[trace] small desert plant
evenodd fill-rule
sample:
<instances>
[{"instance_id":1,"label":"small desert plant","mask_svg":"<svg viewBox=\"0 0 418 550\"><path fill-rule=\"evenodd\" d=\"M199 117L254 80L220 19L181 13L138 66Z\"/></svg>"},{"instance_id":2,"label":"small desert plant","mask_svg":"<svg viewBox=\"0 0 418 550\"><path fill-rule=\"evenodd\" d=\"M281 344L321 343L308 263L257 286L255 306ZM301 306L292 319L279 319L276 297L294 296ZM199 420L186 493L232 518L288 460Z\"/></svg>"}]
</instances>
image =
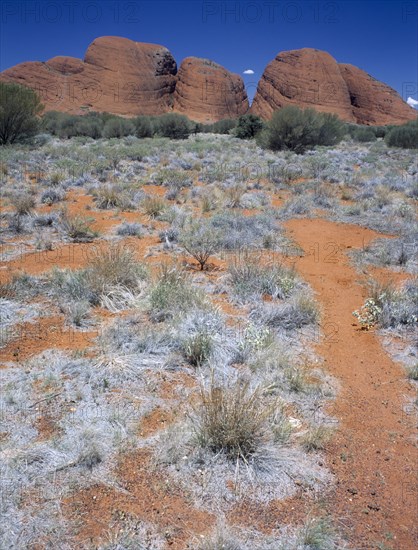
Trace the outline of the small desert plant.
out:
<instances>
[{"instance_id":1,"label":"small desert plant","mask_svg":"<svg viewBox=\"0 0 418 550\"><path fill-rule=\"evenodd\" d=\"M247 461L265 444L269 428L269 420L273 413L273 408L268 406L260 388L251 389L249 383L239 380L227 386L219 385L212 379L208 388L201 387L198 404L195 408L195 415L193 419L194 430L198 441L201 446L207 448L216 453L222 452L231 460L241 459Z\"/></svg>"},{"instance_id":2,"label":"small desert plant","mask_svg":"<svg viewBox=\"0 0 418 550\"><path fill-rule=\"evenodd\" d=\"M260 133L260 143L270 149L275 150L292 150L299 154L316 145L333 145L337 143L342 139L344 131L343 125L336 115L325 113L319 113L313 109L300 109L294 106L289 106L276 111L267 125L266 130Z\"/></svg>"},{"instance_id":3,"label":"small desert plant","mask_svg":"<svg viewBox=\"0 0 418 550\"><path fill-rule=\"evenodd\" d=\"M234 184L233 186L225 187L224 191L224 195L226 200L226 206L229 208L239 208L241 205L241 199L245 193L245 189L242 185L238 184Z\"/></svg>"},{"instance_id":4,"label":"small desert plant","mask_svg":"<svg viewBox=\"0 0 418 550\"><path fill-rule=\"evenodd\" d=\"M208 360L211 355L213 348L213 339L209 332L203 330L186 338L182 343L182 348L183 354L187 361L193 366L199 367Z\"/></svg>"},{"instance_id":5,"label":"small desert plant","mask_svg":"<svg viewBox=\"0 0 418 550\"><path fill-rule=\"evenodd\" d=\"M298 542L305 550L331 550L337 547L335 543L335 532L328 519L324 517L320 518L314 518L310 517L306 521L298 533ZM296 548L300 548L299 544Z\"/></svg>"},{"instance_id":6,"label":"small desert plant","mask_svg":"<svg viewBox=\"0 0 418 550\"><path fill-rule=\"evenodd\" d=\"M283 304L269 303L265 303L253 309L251 313L251 318L269 327L278 329L293 330L298 329L304 326L317 323L319 318L319 314L317 306L315 302L310 296L303 293L298 293L288 302Z\"/></svg>"},{"instance_id":7,"label":"small desert plant","mask_svg":"<svg viewBox=\"0 0 418 550\"><path fill-rule=\"evenodd\" d=\"M17 193L12 195L9 199L10 203L14 208L17 215L26 215L30 213L35 207L35 200L33 196L28 193Z\"/></svg>"},{"instance_id":8,"label":"small desert plant","mask_svg":"<svg viewBox=\"0 0 418 550\"><path fill-rule=\"evenodd\" d=\"M229 281L232 285L235 295L241 299L245 300L258 299L265 295L271 296L273 298L284 299L290 296L297 284L295 271L280 265L268 265L264 266L258 261L249 257L241 261L231 264L228 269L229 277Z\"/></svg>"},{"instance_id":9,"label":"small desert plant","mask_svg":"<svg viewBox=\"0 0 418 550\"><path fill-rule=\"evenodd\" d=\"M143 234L143 230L144 232L143 226L139 223L131 222L133 223L125 222L123 223L117 227L117 235L122 236L132 236L141 237Z\"/></svg>"},{"instance_id":10,"label":"small desert plant","mask_svg":"<svg viewBox=\"0 0 418 550\"><path fill-rule=\"evenodd\" d=\"M217 231L207 223L195 222L190 222L188 226L181 232L179 239L180 245L199 263L201 271L203 270L209 258L217 249L219 245L219 239Z\"/></svg>"},{"instance_id":11,"label":"small desert plant","mask_svg":"<svg viewBox=\"0 0 418 550\"><path fill-rule=\"evenodd\" d=\"M147 278L147 272L144 266L138 262L133 251L129 248L117 244L111 246L107 249L99 249L88 264L88 271L91 286L102 293L116 286L120 286L132 290L137 289L142 281Z\"/></svg>"},{"instance_id":12,"label":"small desert plant","mask_svg":"<svg viewBox=\"0 0 418 550\"><path fill-rule=\"evenodd\" d=\"M408 368L408 378L412 379L410 380L418 381L418 362L413 365L413 366Z\"/></svg>"},{"instance_id":13,"label":"small desert plant","mask_svg":"<svg viewBox=\"0 0 418 550\"><path fill-rule=\"evenodd\" d=\"M156 218L162 214L166 207L165 203L162 199L158 197L146 196L142 202L142 207L147 215L152 218Z\"/></svg>"},{"instance_id":14,"label":"small desert plant","mask_svg":"<svg viewBox=\"0 0 418 550\"><path fill-rule=\"evenodd\" d=\"M92 229L90 223L90 219L81 216L75 215L76 216L71 215L66 212L62 212L60 224L62 229L67 235L69 238L75 242L91 242L98 235L97 232Z\"/></svg>"},{"instance_id":15,"label":"small desert plant","mask_svg":"<svg viewBox=\"0 0 418 550\"><path fill-rule=\"evenodd\" d=\"M353 314L364 328L368 329L376 325L378 325L383 328L395 327L401 325L412 326L416 324L418 319L417 311L418 305L418 295L416 278L406 282L402 288L398 289L391 283L380 284L378 283L372 283L371 288L371 295L360 309L353 312Z\"/></svg>"},{"instance_id":16,"label":"small desert plant","mask_svg":"<svg viewBox=\"0 0 418 550\"><path fill-rule=\"evenodd\" d=\"M150 313L152 320L157 321L162 321L175 316L192 308L205 305L205 297L201 292L192 285L190 278L181 268L175 265L163 264L160 268L158 278L150 291L149 297Z\"/></svg>"},{"instance_id":17,"label":"small desert plant","mask_svg":"<svg viewBox=\"0 0 418 550\"><path fill-rule=\"evenodd\" d=\"M93 192L95 202L98 208L103 209L107 209L118 208L122 210L128 210L133 208L134 206L127 193L121 186L108 184L99 187L98 189Z\"/></svg>"},{"instance_id":18,"label":"small desert plant","mask_svg":"<svg viewBox=\"0 0 418 550\"><path fill-rule=\"evenodd\" d=\"M155 119L155 127L156 131L159 135L173 139L187 139L193 128L193 124L186 116L175 113L167 113Z\"/></svg>"},{"instance_id":19,"label":"small desert plant","mask_svg":"<svg viewBox=\"0 0 418 550\"><path fill-rule=\"evenodd\" d=\"M244 139L249 139L253 138L262 130L263 126L263 120L256 115L251 114L247 114L239 117L237 124L233 132L237 138Z\"/></svg>"},{"instance_id":20,"label":"small desert plant","mask_svg":"<svg viewBox=\"0 0 418 550\"><path fill-rule=\"evenodd\" d=\"M49 188L44 191L41 196L41 203L49 205L62 201L65 195L64 192L54 188Z\"/></svg>"},{"instance_id":21,"label":"small desert plant","mask_svg":"<svg viewBox=\"0 0 418 550\"><path fill-rule=\"evenodd\" d=\"M325 449L326 445L330 440L332 436L332 431L329 427L322 425L313 425L308 428L302 439L302 444L305 450L309 452Z\"/></svg>"}]
</instances>

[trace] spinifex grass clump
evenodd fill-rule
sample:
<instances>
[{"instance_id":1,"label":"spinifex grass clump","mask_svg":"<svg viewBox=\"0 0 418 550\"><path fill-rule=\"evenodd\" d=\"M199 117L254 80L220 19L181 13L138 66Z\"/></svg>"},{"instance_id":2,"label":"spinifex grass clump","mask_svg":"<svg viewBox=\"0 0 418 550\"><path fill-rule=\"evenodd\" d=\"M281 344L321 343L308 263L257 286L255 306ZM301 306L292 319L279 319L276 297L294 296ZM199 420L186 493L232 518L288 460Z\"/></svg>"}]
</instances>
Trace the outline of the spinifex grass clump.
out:
<instances>
[{"instance_id":1,"label":"spinifex grass clump","mask_svg":"<svg viewBox=\"0 0 418 550\"><path fill-rule=\"evenodd\" d=\"M247 461L263 447L268 440L270 428L269 423L273 413L273 407L267 405L260 388L252 389L248 382L238 381L228 386L223 386L216 384L213 379L208 388L200 388L199 402L195 409L194 428L199 444L203 447L215 452L222 452L231 460L241 459Z\"/></svg>"},{"instance_id":2,"label":"spinifex grass clump","mask_svg":"<svg viewBox=\"0 0 418 550\"><path fill-rule=\"evenodd\" d=\"M80 216L75 216L71 215L64 211L61 215L61 220L60 225L65 234L74 242L89 242L93 240L99 234L91 228L90 219Z\"/></svg>"},{"instance_id":3,"label":"spinifex grass clump","mask_svg":"<svg viewBox=\"0 0 418 550\"><path fill-rule=\"evenodd\" d=\"M234 263L229 266L229 280L232 285L234 293L239 299L246 301L253 299L261 298L264 294L273 298L284 299L289 297L297 284L295 271L279 264L273 265L261 265L259 260L249 257L244 260Z\"/></svg>"},{"instance_id":4,"label":"spinifex grass clump","mask_svg":"<svg viewBox=\"0 0 418 550\"><path fill-rule=\"evenodd\" d=\"M139 285L147 276L147 272L144 266L137 260L133 251L130 248L115 244L106 249L99 249L90 261L88 265L89 280L92 287L104 292L113 287L120 286L132 290L137 289Z\"/></svg>"},{"instance_id":5,"label":"spinifex grass clump","mask_svg":"<svg viewBox=\"0 0 418 550\"><path fill-rule=\"evenodd\" d=\"M204 307L206 302L204 294L198 289L193 286L190 279L182 268L174 265L163 264L160 269L157 281L151 289L149 297L149 306L151 319L155 321L162 321L173 317L192 308Z\"/></svg>"}]
</instances>

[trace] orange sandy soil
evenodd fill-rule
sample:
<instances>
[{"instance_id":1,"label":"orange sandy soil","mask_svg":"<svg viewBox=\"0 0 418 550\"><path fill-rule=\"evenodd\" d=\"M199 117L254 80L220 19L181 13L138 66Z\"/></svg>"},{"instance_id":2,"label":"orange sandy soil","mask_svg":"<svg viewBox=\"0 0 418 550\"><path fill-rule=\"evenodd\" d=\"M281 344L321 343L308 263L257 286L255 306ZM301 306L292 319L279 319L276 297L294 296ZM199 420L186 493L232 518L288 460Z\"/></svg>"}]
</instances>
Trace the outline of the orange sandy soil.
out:
<instances>
[{"instance_id":1,"label":"orange sandy soil","mask_svg":"<svg viewBox=\"0 0 418 550\"><path fill-rule=\"evenodd\" d=\"M341 422L327 454L330 469L335 474L337 483L328 507L345 528L347 537L355 549L371 548L388 533L394 538L386 543L392 548L410 550L416 548L417 533L418 493L417 478L418 452L413 440L414 418L405 414L406 396L413 396L413 387L405 378L405 373L402 367L392 361L383 349L375 333L361 330L351 312L360 307L366 297L365 288L358 283L359 278L344 252L349 248L358 248L377 237L375 232L355 226L339 224L320 219L310 220L292 220L285 224L291 235L306 252L305 256L296 260L296 267L301 276L311 284L323 309L323 328L325 336L316 351L324 358L329 372L341 382L341 392L329 412ZM336 243L340 248L334 256L329 256L329 243ZM310 249L315 249L318 253L313 256Z\"/></svg>"},{"instance_id":2,"label":"orange sandy soil","mask_svg":"<svg viewBox=\"0 0 418 550\"><path fill-rule=\"evenodd\" d=\"M364 282L349 262L346 252L352 248L360 248L378 236L375 232L355 226L335 223L322 219L296 219L286 223L289 234L305 252L305 256L286 259L314 289L323 313L322 325L324 336L316 351L323 358L325 369L340 382L341 390L335 402L329 408L329 413L340 421L335 436L325 455L329 467L335 475L337 485L322 499L338 528L342 530L353 549L375 548L387 533L394 537L387 543L393 550L411 550L416 547L417 537L416 525L418 500L416 477L418 454L412 439L414 419L404 412L406 400L413 392L402 367L394 363L384 351L374 332L361 330L351 313L363 304L366 294ZM116 517L129 514L154 523L164 531L170 549L187 549L190 538L208 533L214 524L214 516L194 508L191 499L154 470L145 450L121 458L115 474L121 490L99 484L73 494L63 502L63 514L77 523L77 541L97 543L105 534ZM298 524L318 503L299 485L296 495L283 501L275 501L263 506L246 501L234 506L227 515L232 524L256 527L265 532L285 523ZM25 359L47 348L85 349L91 345L96 331L66 334L62 318L47 317L40 320L35 336L30 331L18 342L12 340L4 350L6 361ZM4 284L15 273L23 271L37 275L55 266L75 269L85 266L95 246L107 246L102 240L87 244L65 244L52 251L30 253L1 265L0 278ZM169 407L154 409L138 427L138 435L145 436L154 434L174 420L176 411L170 409L169 401L176 397L177 388L195 386L195 380L186 374L177 375L177 380L161 373L159 392ZM91 216L95 219L94 228L106 233L123 220L150 223L149 218L136 212L95 211L91 198L76 191L69 194L66 204L70 212ZM152 236L139 239L131 238L122 241L131 244L139 257L154 266L170 257L169 253L151 253L159 238ZM214 295L214 301L231 319L244 311L232 305L224 295ZM211 258L210 270L205 275L214 282L225 272L226 261ZM53 419L46 417L39 420L40 438L47 438L55 432ZM385 279L388 272L382 269L367 268L370 275ZM158 186L144 186L145 190L161 195L166 189ZM275 207L282 203L284 193L270 196ZM190 272L197 272L196 265L189 260L186 264ZM393 278L400 282L406 275L393 273ZM258 211L252 210L244 213L251 215Z\"/></svg>"}]
</instances>

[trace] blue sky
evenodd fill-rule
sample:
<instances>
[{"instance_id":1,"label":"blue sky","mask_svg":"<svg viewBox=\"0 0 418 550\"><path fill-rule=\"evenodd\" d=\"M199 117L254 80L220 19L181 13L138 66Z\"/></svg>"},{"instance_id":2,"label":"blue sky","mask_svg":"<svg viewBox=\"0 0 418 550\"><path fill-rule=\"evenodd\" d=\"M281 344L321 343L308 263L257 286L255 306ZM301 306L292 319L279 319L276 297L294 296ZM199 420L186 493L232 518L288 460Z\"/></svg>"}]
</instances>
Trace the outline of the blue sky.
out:
<instances>
[{"instance_id":1,"label":"blue sky","mask_svg":"<svg viewBox=\"0 0 418 550\"><path fill-rule=\"evenodd\" d=\"M308 47L326 50L340 62L352 63L396 89L405 100L409 95L418 100L418 2L405 0L345 1L299 0L188 0L156 0L152 1L136 0L0 0L0 65L1 71L23 61L39 60L44 61L56 55L67 55L83 58L86 48L94 38L104 35L123 36L137 41L161 44L169 48L178 63L185 57L192 55L211 59L242 75L250 98L254 95L257 82L265 66L279 51ZM252 69L255 75L243 75L245 69Z\"/></svg>"}]
</instances>

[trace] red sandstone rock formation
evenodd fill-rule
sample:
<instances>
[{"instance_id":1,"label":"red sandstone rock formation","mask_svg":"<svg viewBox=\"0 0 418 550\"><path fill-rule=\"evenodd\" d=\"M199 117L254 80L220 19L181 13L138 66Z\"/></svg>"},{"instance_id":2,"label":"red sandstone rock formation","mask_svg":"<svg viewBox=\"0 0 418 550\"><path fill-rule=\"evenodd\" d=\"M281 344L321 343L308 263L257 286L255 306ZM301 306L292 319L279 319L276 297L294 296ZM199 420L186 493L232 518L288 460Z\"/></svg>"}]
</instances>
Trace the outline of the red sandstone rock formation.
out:
<instances>
[{"instance_id":1,"label":"red sandstone rock formation","mask_svg":"<svg viewBox=\"0 0 418 550\"><path fill-rule=\"evenodd\" d=\"M227 118L236 118L246 113L249 107L247 96L241 77L228 71L221 66L209 60L189 57L183 60L177 75L177 82L174 94L174 110L186 115L193 120L203 122L211 122Z\"/></svg>"},{"instance_id":2,"label":"red sandstone rock formation","mask_svg":"<svg viewBox=\"0 0 418 550\"><path fill-rule=\"evenodd\" d=\"M288 105L295 105L303 108L312 107L319 111L337 114L342 119L348 122L371 125L400 124L417 117L417 112L405 103L395 90L375 79L363 71L351 65L339 64L327 52L307 48L279 53L275 59L268 64L259 83L251 111L267 120L275 110Z\"/></svg>"},{"instance_id":3,"label":"red sandstone rock formation","mask_svg":"<svg viewBox=\"0 0 418 550\"><path fill-rule=\"evenodd\" d=\"M387 85L377 80L362 70L352 65L346 64L339 64L341 73L347 85L354 116L358 124L378 125L395 124L400 124L417 118L418 112L409 106L400 96L397 92Z\"/></svg>"},{"instance_id":4,"label":"red sandstone rock formation","mask_svg":"<svg viewBox=\"0 0 418 550\"><path fill-rule=\"evenodd\" d=\"M348 89L334 58L326 52L306 48L299 50L294 50L278 54L275 59L268 64L260 80L251 110L255 114L267 119L271 117L272 113L276 110L289 105L295 105L302 108L311 107L323 112L331 112L336 114L345 121L356 122L352 111Z\"/></svg>"},{"instance_id":5,"label":"red sandstone rock formation","mask_svg":"<svg viewBox=\"0 0 418 550\"><path fill-rule=\"evenodd\" d=\"M35 62L22 63L3 72L0 76L2 80L14 81L28 86L38 91L46 110L57 110L72 113L80 113L90 111L104 111L120 115L161 114L170 110L172 105L172 96L176 81L177 65L170 52L164 46L135 42L124 38L114 37L102 37L95 40L87 50L84 61L70 57L55 57L45 63Z\"/></svg>"}]
</instances>

